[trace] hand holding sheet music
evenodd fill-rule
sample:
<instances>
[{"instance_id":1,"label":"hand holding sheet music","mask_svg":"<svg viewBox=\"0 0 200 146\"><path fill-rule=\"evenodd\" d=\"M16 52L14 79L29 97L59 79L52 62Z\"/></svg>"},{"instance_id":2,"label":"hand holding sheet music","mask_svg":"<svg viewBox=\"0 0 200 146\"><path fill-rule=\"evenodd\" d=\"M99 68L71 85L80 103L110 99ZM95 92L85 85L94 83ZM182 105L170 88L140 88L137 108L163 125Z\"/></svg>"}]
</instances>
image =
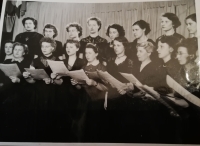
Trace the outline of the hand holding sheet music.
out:
<instances>
[{"instance_id":1,"label":"hand holding sheet music","mask_svg":"<svg viewBox=\"0 0 200 146\"><path fill-rule=\"evenodd\" d=\"M86 78L87 79L89 79L87 75L85 73L83 69L79 70L71 71L69 71L68 76L69 76L73 79L77 81L79 83L83 83L81 84L85 83Z\"/></svg>"},{"instance_id":2,"label":"hand holding sheet music","mask_svg":"<svg viewBox=\"0 0 200 146\"><path fill-rule=\"evenodd\" d=\"M173 89L177 92L187 100L189 101L195 105L200 107L200 99L194 95L192 94L184 88L172 78L168 75L167 76L167 84Z\"/></svg>"},{"instance_id":3,"label":"hand holding sheet music","mask_svg":"<svg viewBox=\"0 0 200 146\"><path fill-rule=\"evenodd\" d=\"M67 76L69 72L69 71L66 67L63 61L57 61L47 60L48 63L50 67L53 72L53 73L57 73L59 75L63 76Z\"/></svg>"},{"instance_id":4,"label":"hand holding sheet music","mask_svg":"<svg viewBox=\"0 0 200 146\"><path fill-rule=\"evenodd\" d=\"M116 79L107 72L108 71L104 72L99 70L97 72L99 76L102 80L107 81L109 84L110 82L110 85L114 88L121 89L124 85L124 84Z\"/></svg>"},{"instance_id":5,"label":"hand holding sheet music","mask_svg":"<svg viewBox=\"0 0 200 146\"><path fill-rule=\"evenodd\" d=\"M17 65L18 64L0 64L0 68L4 73L6 76L11 77L9 76L17 77L21 76L21 73Z\"/></svg>"},{"instance_id":6,"label":"hand holding sheet music","mask_svg":"<svg viewBox=\"0 0 200 146\"><path fill-rule=\"evenodd\" d=\"M30 73L31 77L33 77L33 78L38 80L42 80L46 78L50 78L49 77L45 71L43 70L45 69L33 69L25 68L26 71Z\"/></svg>"}]
</instances>

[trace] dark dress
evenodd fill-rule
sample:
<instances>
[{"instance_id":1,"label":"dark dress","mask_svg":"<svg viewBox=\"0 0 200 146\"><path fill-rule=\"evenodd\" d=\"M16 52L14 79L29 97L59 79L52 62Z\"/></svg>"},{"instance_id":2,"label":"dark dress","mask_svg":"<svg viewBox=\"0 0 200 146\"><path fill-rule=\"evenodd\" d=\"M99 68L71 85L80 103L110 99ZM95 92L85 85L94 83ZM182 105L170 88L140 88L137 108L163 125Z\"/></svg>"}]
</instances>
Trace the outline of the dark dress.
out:
<instances>
[{"instance_id":1,"label":"dark dress","mask_svg":"<svg viewBox=\"0 0 200 146\"><path fill-rule=\"evenodd\" d=\"M56 44L56 49L53 53L53 55L57 57L62 56L63 56L64 52L62 44L60 41L55 40Z\"/></svg>"},{"instance_id":2,"label":"dark dress","mask_svg":"<svg viewBox=\"0 0 200 146\"><path fill-rule=\"evenodd\" d=\"M20 79L20 83L12 83L11 79L10 78L6 76L1 71L1 75L0 77L3 81L3 86L0 90L1 98L0 109L2 112L1 119L2 117L2 124L0 127L0 131L3 131L3 133L0 132L1 137L3 141L26 141L28 137L27 136L26 131L27 133L28 123L27 117L28 113L28 109L29 97L27 94L27 84L25 80L24 81L23 76L17 77ZM16 63L23 74L24 68L28 68L31 64L28 64L26 59L24 59L20 62L16 61L11 61L13 60L9 59L4 62L4 64L12 64Z\"/></svg>"},{"instance_id":3,"label":"dark dress","mask_svg":"<svg viewBox=\"0 0 200 146\"><path fill-rule=\"evenodd\" d=\"M42 55L40 44L41 37L42 39L43 37L44 36L36 32L24 32L19 34L18 34L15 39L15 42L19 42L27 45L29 50L29 53L27 57L30 62L33 60L35 54L36 55Z\"/></svg>"},{"instance_id":4,"label":"dark dress","mask_svg":"<svg viewBox=\"0 0 200 146\"><path fill-rule=\"evenodd\" d=\"M127 95L120 95L116 89L108 85L108 96L107 105L108 123L109 125L106 134L108 138L105 142L127 142L136 142L134 132L136 132L137 131L132 131L132 127L134 126L132 116L132 114L129 108L130 107L129 100L130 97ZM131 59L127 58L121 63L117 65L115 63L115 58L113 58L109 61L107 65L107 69L108 73L118 80L123 83L127 83L130 82L126 80L119 72L128 73L132 74L133 66L133 62Z\"/></svg>"},{"instance_id":5,"label":"dark dress","mask_svg":"<svg viewBox=\"0 0 200 146\"><path fill-rule=\"evenodd\" d=\"M193 104L188 101L189 105L189 106L186 110L187 114L188 112L188 117L184 119L184 121L182 127L184 131L181 133L183 133L183 137L184 143L188 143L195 144L200 143L199 138L198 138L200 135L198 131L200 130L200 125L199 127L200 119L200 108ZM199 98L200 96L200 92L197 86L199 83L199 67L194 63L193 62L191 69L187 72L188 76L186 78L186 73L183 66L180 69L177 74L177 79L176 77L177 82L181 85L187 90L194 95ZM180 95L176 95L181 98Z\"/></svg>"},{"instance_id":6,"label":"dark dress","mask_svg":"<svg viewBox=\"0 0 200 146\"><path fill-rule=\"evenodd\" d=\"M116 55L114 51L114 47L113 42L109 42L108 44L107 42L106 48L105 46L103 52L102 57L103 61L108 62L114 57L116 57Z\"/></svg>"},{"instance_id":7,"label":"dark dress","mask_svg":"<svg viewBox=\"0 0 200 146\"><path fill-rule=\"evenodd\" d=\"M56 102L58 103L60 113L63 113L63 115L67 113L68 115L69 120L67 119L61 121L66 121L61 125L63 125L60 131L64 132L66 128L70 124L69 130L70 132L69 140L66 140L66 135L61 136L63 139L63 141L78 142L84 141L83 140L84 133L85 127L85 117L88 100L88 98L87 94L84 89L77 89L75 85L74 87L71 83L71 77L67 76L66 77L62 77L63 81L62 85L58 87L57 88L57 97L59 96L61 98L58 98L60 101ZM84 65L84 60L77 57L72 67L68 63L69 58L68 55L64 61L63 59L63 61L65 65L68 69L69 71L80 70Z\"/></svg>"},{"instance_id":8,"label":"dark dress","mask_svg":"<svg viewBox=\"0 0 200 146\"><path fill-rule=\"evenodd\" d=\"M87 43L91 43L96 44L99 49L99 60L102 61L103 61L103 56L104 58L103 53L105 48L107 44L107 40L99 36L98 36L94 38L90 36L87 37L82 39L81 39L80 43L81 47L80 48L79 53L83 53L85 59L85 50Z\"/></svg>"},{"instance_id":9,"label":"dark dress","mask_svg":"<svg viewBox=\"0 0 200 146\"><path fill-rule=\"evenodd\" d=\"M88 94L89 98L89 101L87 109L86 124L86 132L85 141L88 142L105 142L105 131L107 130L106 127L106 112L104 109L104 103L105 95L105 91L102 91L93 86L83 85L84 88ZM96 72L97 69L102 71L106 71L106 67L100 63L99 64L95 66L91 65L85 66L83 67L84 71L92 72ZM94 79L97 82L103 84L101 81L102 80Z\"/></svg>"}]
</instances>

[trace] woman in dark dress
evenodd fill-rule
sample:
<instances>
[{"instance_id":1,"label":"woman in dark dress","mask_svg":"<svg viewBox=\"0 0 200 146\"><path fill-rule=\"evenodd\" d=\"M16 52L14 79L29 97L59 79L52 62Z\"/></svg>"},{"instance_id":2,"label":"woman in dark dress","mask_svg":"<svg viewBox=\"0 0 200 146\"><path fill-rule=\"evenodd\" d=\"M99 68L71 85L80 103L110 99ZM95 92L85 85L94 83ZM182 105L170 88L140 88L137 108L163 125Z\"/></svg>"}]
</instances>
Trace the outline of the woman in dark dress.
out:
<instances>
[{"instance_id":1,"label":"woman in dark dress","mask_svg":"<svg viewBox=\"0 0 200 146\"><path fill-rule=\"evenodd\" d=\"M99 32L101 28L102 24L101 20L99 18L95 17L91 17L87 19L87 24L89 31L89 36L86 37L81 39L80 43L81 43L80 53L84 54L85 48L87 44L88 43L92 43L97 45L99 49L99 59L101 63L103 60L103 56L104 58L103 53L104 49L107 43L107 40L99 36ZM82 56L85 57L85 55Z\"/></svg>"},{"instance_id":2,"label":"woman in dark dress","mask_svg":"<svg viewBox=\"0 0 200 146\"><path fill-rule=\"evenodd\" d=\"M129 97L125 94L129 91L126 89L130 89L133 90L133 85L122 76L119 72L128 73L132 73L133 68L133 64L132 60L128 58L125 54L128 44L128 40L124 37L116 37L114 40L114 50L117 56L113 58L109 61L107 65L107 69L108 73L118 80L123 83L123 85L120 89L114 88L110 85L106 86L108 87L107 107L108 121L109 124L107 132L108 136L108 142L136 142L134 131L132 131L132 128L134 124L131 122L133 122L130 115L132 115L129 108L130 107L129 102Z\"/></svg>"},{"instance_id":3,"label":"woman in dark dress","mask_svg":"<svg viewBox=\"0 0 200 146\"><path fill-rule=\"evenodd\" d=\"M104 107L104 103L105 93L107 90L106 86L103 83L100 79L91 78L91 79L86 80L86 84L84 85L83 86L89 96L88 110L86 118L86 141L89 142L94 142L105 141L105 133L104 135L106 124L106 117ZM106 69L104 65L102 65L98 59L98 49L95 44L87 43L85 52L87 63L83 68L86 73L89 77L90 79L90 74L88 73L93 73L97 71L97 70L106 71Z\"/></svg>"},{"instance_id":4,"label":"woman in dark dress","mask_svg":"<svg viewBox=\"0 0 200 146\"><path fill-rule=\"evenodd\" d=\"M143 20L138 20L140 21L136 21L132 26L132 28L135 39L134 41L130 43L131 52L129 53L128 53L130 58L133 60L134 64L138 63L139 65L138 59L136 53L137 55L137 47L136 49L137 44L143 43L149 41L147 42L151 42L154 46L155 44L155 43L151 38L150 40L147 36L151 30L150 27L149 23L147 23L147 22ZM154 52L150 55L152 55L152 59L156 61L155 63L160 61L157 56L157 54L158 53Z\"/></svg>"},{"instance_id":5,"label":"woman in dark dress","mask_svg":"<svg viewBox=\"0 0 200 146\"><path fill-rule=\"evenodd\" d=\"M3 80L3 90L1 93L1 99L5 99L4 100L1 105L1 109L6 114L2 116L3 124L3 128L4 134L2 135L4 140L7 141L26 141L27 139L26 130L28 126L28 120L23 118L27 116L28 112L27 111L29 101L29 97L27 95L27 86L26 82L22 76L22 75L17 77L13 76L8 77L3 74L0 78L4 79ZM25 57L28 53L28 48L26 45L19 43L15 43L13 46L13 57L12 59L8 59L4 61L4 64L17 64L21 73L24 71L24 68L28 68L30 65L26 59ZM14 131L12 130L15 129Z\"/></svg>"},{"instance_id":6,"label":"woman in dark dress","mask_svg":"<svg viewBox=\"0 0 200 146\"><path fill-rule=\"evenodd\" d=\"M27 45L29 49L29 55L27 57L30 62L34 59L33 58L37 56L42 54L40 47L40 43L39 45L40 39L44 36L42 35L35 31L35 30L37 27L37 20L34 20L36 19L29 17L27 17L23 19L22 22L23 25L26 30L26 32L21 33L16 36L15 41L15 42L19 42Z\"/></svg>"},{"instance_id":7,"label":"woman in dark dress","mask_svg":"<svg viewBox=\"0 0 200 146\"><path fill-rule=\"evenodd\" d=\"M71 83L71 78L68 76L62 77L52 73L51 76L53 79L57 80L61 79L63 82L59 85L61 86L57 86L56 102L57 108L60 113L57 114L62 115L63 115L62 119L57 121L60 123L59 127L62 127L59 131L60 134L66 131L70 131L70 137L67 141L66 136L67 135L61 135L60 138L61 141L65 141L78 142L82 141L82 128L80 128L81 123L81 119L85 111L81 111L79 107L82 107L79 105L85 105L85 101L87 104L87 98L81 98L85 96L85 91L82 89L77 89L76 86L72 86ZM65 48L67 56L66 57L63 61L65 65L69 71L80 70L84 65L83 59L78 58L78 54L77 53L79 50L80 46L80 42L76 40L67 40L66 43L66 48ZM69 125L71 126L70 129L66 129Z\"/></svg>"},{"instance_id":8,"label":"woman in dark dress","mask_svg":"<svg viewBox=\"0 0 200 146\"><path fill-rule=\"evenodd\" d=\"M44 27L43 31L43 35L46 37L49 37L53 39L58 35L58 33L57 29L54 25L50 24L46 24ZM55 40L56 44L56 49L53 53L53 55L57 57L61 60L65 59L63 57L64 51L62 47L62 43L59 41Z\"/></svg>"},{"instance_id":9,"label":"woman in dark dress","mask_svg":"<svg viewBox=\"0 0 200 146\"><path fill-rule=\"evenodd\" d=\"M108 42L107 47L105 47L104 52L102 58L103 56L104 65L107 65L107 62L111 60L110 59L116 56L115 52L114 51L113 41L116 37L123 36L124 38L125 34L125 31L123 27L124 26L122 26L118 24L111 24L113 25L109 25L107 29L106 34L111 40L112 41Z\"/></svg>"},{"instance_id":10,"label":"woman in dark dress","mask_svg":"<svg viewBox=\"0 0 200 146\"><path fill-rule=\"evenodd\" d=\"M178 45L177 56L178 62L180 63L181 67L177 74L178 77L176 78L178 83L181 85L187 90L198 97L199 97L199 68L194 61L195 60L195 56L198 47L197 40L196 41L192 38L188 38ZM200 135L198 131L200 130L199 121L200 123L200 107L197 106L189 102L188 102L190 106L188 109L189 116L188 118L184 120L184 124L183 127L185 131L183 131L183 135L184 135L183 139L185 143L198 143L200 142L198 138Z\"/></svg>"},{"instance_id":11,"label":"woman in dark dress","mask_svg":"<svg viewBox=\"0 0 200 146\"><path fill-rule=\"evenodd\" d=\"M31 83L28 88L31 88L31 92L30 90L32 96L30 96L31 99L29 107L31 112L30 116L34 116L32 117L28 117L33 119L35 120L30 121L30 129L29 129L32 135L31 136L34 140L35 141L54 141L56 138L54 126L56 121L55 117L56 113L55 114L56 107L55 103L56 97L56 85L54 84L61 84L59 83L63 81L61 80L51 80L50 76L52 72L48 64L47 60L59 61L58 57L53 56L53 52L56 48L56 42L51 38L45 37L40 40L42 55L34 59L31 65L32 67L30 68L40 69L44 69L45 71L49 76L49 78L46 78L42 80L36 80L32 77L30 75L28 72L24 72L23 75L27 82Z\"/></svg>"},{"instance_id":12,"label":"woman in dark dress","mask_svg":"<svg viewBox=\"0 0 200 146\"><path fill-rule=\"evenodd\" d=\"M158 45L158 41L164 36L172 36L177 38L179 42L185 38L180 34L176 33L176 28L178 28L181 24L180 20L179 19L176 15L177 14L166 12L168 13L164 13L161 17L161 25L163 32L164 30L164 35L162 35L156 39L156 45Z\"/></svg>"}]
</instances>

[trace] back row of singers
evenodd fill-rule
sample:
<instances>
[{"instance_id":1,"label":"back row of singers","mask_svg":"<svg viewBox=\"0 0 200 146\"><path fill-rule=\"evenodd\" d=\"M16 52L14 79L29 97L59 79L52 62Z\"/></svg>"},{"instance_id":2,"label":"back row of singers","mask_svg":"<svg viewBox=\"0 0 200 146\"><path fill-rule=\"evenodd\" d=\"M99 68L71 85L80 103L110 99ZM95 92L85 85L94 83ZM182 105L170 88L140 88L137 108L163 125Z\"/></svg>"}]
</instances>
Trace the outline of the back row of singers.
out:
<instances>
[{"instance_id":1,"label":"back row of singers","mask_svg":"<svg viewBox=\"0 0 200 146\"><path fill-rule=\"evenodd\" d=\"M181 41L173 36L163 36L158 41L158 46L157 51L155 46L149 41L141 43L136 46L137 51L136 55L139 62L135 64L126 54L128 43L128 41L124 36L114 38L113 42L114 48L114 52L116 56L111 58L107 63L106 68L99 60L99 49L96 44L87 43L85 51L85 57L88 63L84 64L84 60L77 57L77 53L80 47L80 42L76 40L67 40L66 45L66 57L63 61L65 65L70 71L75 70L84 69L85 72L94 72L97 70L107 71L115 78L125 84L120 88L114 87L105 81L102 81L98 79L87 79L83 85L69 77L62 77L52 72L47 62L49 60L57 61L60 59L53 54L56 48L56 43L52 38L46 37L41 39L40 43L42 55L34 59L31 64L29 62L25 56L28 54L28 48L26 45L19 43L14 43L12 51L13 53L13 58L7 59L2 63L7 64L11 64L16 63L23 74L23 77L13 77L15 76L6 77L1 71L1 89L5 89L1 94L7 96L4 92L7 93L12 90L9 94L9 97L17 94L21 99L33 96L31 101L35 101L31 108L44 109L66 109L70 116L68 116L76 122L75 127L78 127L82 124L84 124L83 120L84 112L92 102L99 99L104 101L105 97L108 99L108 104L107 109L114 110L131 111L146 107L140 105L144 103L133 100L129 97L138 97L136 96L147 98L133 84L128 82L119 72L133 74L142 84L150 87L157 91L161 95L171 95L166 97L176 105L185 108L189 106L190 102L180 98L173 98L174 94L173 90L167 86L166 79L166 75L169 75L177 81L186 89L195 94L199 92L199 86L198 65L194 62L197 58L197 40L190 38ZM44 69L51 78L45 78L44 81L35 80L24 68L29 68L30 64L33 69ZM151 111L159 105L158 101L150 100L148 103L148 110L152 115ZM153 52L158 51L158 58L162 59L164 63L160 64L152 59ZM97 109L104 106L101 101L102 104L89 107ZM82 136L81 129L77 134L78 140ZM21 83L14 86L10 86L10 82L17 83ZM35 87L28 85L27 83L35 84ZM125 132L121 126L121 134ZM117 113L121 116L125 118L123 114ZM134 107L132 103L138 103L134 105ZM144 98L140 98L141 101ZM127 131L128 127L125 128Z\"/></svg>"},{"instance_id":2,"label":"back row of singers","mask_svg":"<svg viewBox=\"0 0 200 146\"><path fill-rule=\"evenodd\" d=\"M99 36L99 31L101 28L101 23L100 18L92 17L87 20L87 22L90 35L87 37L81 39L82 33L82 26L77 23L71 23L67 25L66 29L69 34L69 39L77 40L80 41L81 46L78 53L79 58L83 59L84 55L84 50L87 43L91 43L96 44L99 48L100 60L103 61L105 66L107 61L108 60L115 55L113 49L113 45L112 43L115 37L120 36L125 36L125 32L123 26L116 24L109 25L107 29L106 34L111 40L111 42L107 43L107 40ZM37 21L33 18L27 17L22 20L22 24L23 24L26 31L17 35L14 42L19 42L25 44L29 47L29 57L31 62L35 55L35 57L41 54L39 42L42 37L44 36L48 37L55 38L58 34L57 28L51 24L46 24L43 30L43 35L34 31L37 27ZM155 45L154 41L148 38L147 36L151 30L149 24L143 20L139 20L132 25L133 33L136 39L131 43L129 48L130 52L126 54L133 60L137 60L136 55L136 47L137 43L141 43L147 40L151 42ZM161 25L163 32L164 30L164 35L169 36L174 36L179 39L183 39L183 36L175 32L175 29L181 25L181 23L176 15L172 13L166 13L161 16ZM185 20L188 30L192 37L197 36L196 18L196 14L191 14L193 15L188 16ZM65 58L65 43L64 45L64 50L61 42L56 40L57 48L55 52L54 50L54 54L61 60ZM156 44L157 43L160 37L156 40Z\"/></svg>"}]
</instances>

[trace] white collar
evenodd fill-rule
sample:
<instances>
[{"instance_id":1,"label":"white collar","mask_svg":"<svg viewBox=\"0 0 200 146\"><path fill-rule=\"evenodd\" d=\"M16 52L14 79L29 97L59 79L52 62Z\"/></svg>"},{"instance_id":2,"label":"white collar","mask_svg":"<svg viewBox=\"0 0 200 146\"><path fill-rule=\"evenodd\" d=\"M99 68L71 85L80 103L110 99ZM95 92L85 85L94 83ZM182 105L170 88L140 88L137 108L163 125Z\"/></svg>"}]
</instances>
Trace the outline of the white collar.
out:
<instances>
[{"instance_id":1,"label":"white collar","mask_svg":"<svg viewBox=\"0 0 200 146\"><path fill-rule=\"evenodd\" d=\"M12 62L14 61L18 61L19 63L23 61L22 60L25 58L14 58L13 57Z\"/></svg>"},{"instance_id":2,"label":"white collar","mask_svg":"<svg viewBox=\"0 0 200 146\"><path fill-rule=\"evenodd\" d=\"M87 63L87 66L91 65L95 66L99 64L99 60L96 60L91 63Z\"/></svg>"}]
</instances>

